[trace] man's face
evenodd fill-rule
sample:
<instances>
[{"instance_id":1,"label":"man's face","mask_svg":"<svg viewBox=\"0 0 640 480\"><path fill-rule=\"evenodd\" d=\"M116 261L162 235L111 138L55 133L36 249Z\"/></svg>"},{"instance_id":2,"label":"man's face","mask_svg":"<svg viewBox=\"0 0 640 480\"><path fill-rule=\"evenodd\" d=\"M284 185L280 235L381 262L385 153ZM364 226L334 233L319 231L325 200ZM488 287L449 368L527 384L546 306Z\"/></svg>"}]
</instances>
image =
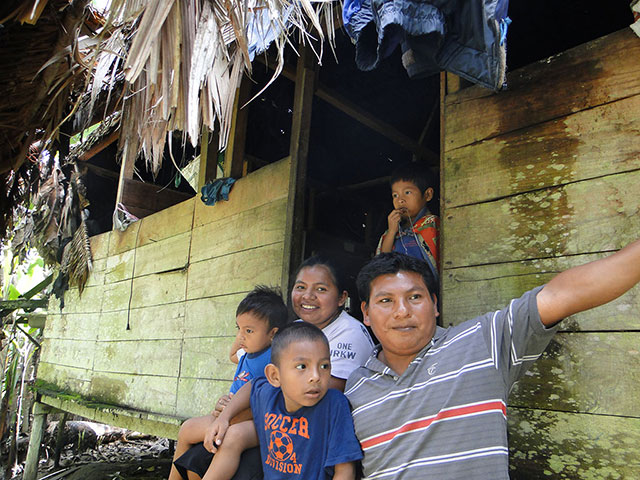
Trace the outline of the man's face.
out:
<instances>
[{"instance_id":1,"label":"man's face","mask_svg":"<svg viewBox=\"0 0 640 480\"><path fill-rule=\"evenodd\" d=\"M382 346L383 351L380 359L399 373L403 373L407 366L430 341L434 335L438 313L435 295L430 294L421 276L414 272L401 271L396 274L389 274L376 277L371 283L369 304L362 303L365 324L371 327Z\"/></svg>"}]
</instances>

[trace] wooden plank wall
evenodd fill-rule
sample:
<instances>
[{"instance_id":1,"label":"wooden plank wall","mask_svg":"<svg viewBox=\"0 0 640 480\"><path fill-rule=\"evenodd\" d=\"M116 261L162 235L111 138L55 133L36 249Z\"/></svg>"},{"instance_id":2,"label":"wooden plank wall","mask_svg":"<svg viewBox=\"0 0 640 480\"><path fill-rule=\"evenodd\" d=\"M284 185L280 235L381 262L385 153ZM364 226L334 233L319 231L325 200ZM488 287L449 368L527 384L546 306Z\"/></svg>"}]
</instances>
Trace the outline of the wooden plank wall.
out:
<instances>
[{"instance_id":1,"label":"wooden plank wall","mask_svg":"<svg viewBox=\"0 0 640 480\"><path fill-rule=\"evenodd\" d=\"M38 378L73 392L109 404L180 418L208 413L220 395L228 391L235 366L228 361L228 351L235 335L235 310L238 303L255 284L279 285L282 270L289 168L289 160L285 159L254 172L236 182L228 200L208 207L196 197L133 223L124 233L113 231L91 239L94 267L82 296L75 288L67 292L65 308L60 312L57 300L51 301L46 325Z\"/></svg>"},{"instance_id":2,"label":"wooden plank wall","mask_svg":"<svg viewBox=\"0 0 640 480\"><path fill-rule=\"evenodd\" d=\"M498 307L527 290L548 280L555 273L613 252L640 236L640 40L628 28L511 73L508 90L495 95L476 86L444 97L443 180L443 321L454 324ZM640 473L640 332L640 288L636 288L610 305L567 319L544 355L512 392L509 407L512 479L563 478L637 478Z\"/></svg>"}]
</instances>

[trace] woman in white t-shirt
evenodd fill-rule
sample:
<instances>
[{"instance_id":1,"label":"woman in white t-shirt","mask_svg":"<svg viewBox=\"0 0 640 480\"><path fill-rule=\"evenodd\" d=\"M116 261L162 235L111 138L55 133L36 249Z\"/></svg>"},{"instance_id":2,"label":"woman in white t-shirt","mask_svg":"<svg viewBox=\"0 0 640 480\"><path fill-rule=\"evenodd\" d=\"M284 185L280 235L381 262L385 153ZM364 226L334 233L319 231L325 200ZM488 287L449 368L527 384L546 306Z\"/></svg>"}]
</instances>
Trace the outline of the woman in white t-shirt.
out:
<instances>
[{"instance_id":1,"label":"woman in white t-shirt","mask_svg":"<svg viewBox=\"0 0 640 480\"><path fill-rule=\"evenodd\" d=\"M372 351L374 344L365 326L343 310L348 295L338 268L331 260L315 255L303 262L295 275L295 280L291 293L291 301L294 312L301 319L322 329L330 344L331 362L331 379L329 387L343 391L347 378L352 371L365 363Z\"/></svg>"}]
</instances>

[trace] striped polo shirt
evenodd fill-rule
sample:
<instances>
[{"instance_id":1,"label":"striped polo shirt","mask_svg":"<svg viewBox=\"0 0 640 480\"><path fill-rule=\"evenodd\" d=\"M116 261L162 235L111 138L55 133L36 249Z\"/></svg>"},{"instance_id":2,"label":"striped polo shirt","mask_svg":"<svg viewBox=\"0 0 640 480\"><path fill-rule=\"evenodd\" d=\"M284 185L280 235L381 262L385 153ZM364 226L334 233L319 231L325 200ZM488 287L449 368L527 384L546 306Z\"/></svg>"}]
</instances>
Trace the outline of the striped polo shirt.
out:
<instances>
[{"instance_id":1,"label":"striped polo shirt","mask_svg":"<svg viewBox=\"0 0 640 480\"><path fill-rule=\"evenodd\" d=\"M506 404L511 386L543 352L558 327L548 329L540 322L535 295L543 287L538 287L511 301L508 307L446 329L438 327L431 342L414 359L403 374L399 375L376 358L380 350L379 345L366 363L353 372L348 380L345 393L350 400L356 433L364 452L363 466L366 479L414 479L418 478L457 479L508 479L508 458Z\"/></svg>"}]
</instances>

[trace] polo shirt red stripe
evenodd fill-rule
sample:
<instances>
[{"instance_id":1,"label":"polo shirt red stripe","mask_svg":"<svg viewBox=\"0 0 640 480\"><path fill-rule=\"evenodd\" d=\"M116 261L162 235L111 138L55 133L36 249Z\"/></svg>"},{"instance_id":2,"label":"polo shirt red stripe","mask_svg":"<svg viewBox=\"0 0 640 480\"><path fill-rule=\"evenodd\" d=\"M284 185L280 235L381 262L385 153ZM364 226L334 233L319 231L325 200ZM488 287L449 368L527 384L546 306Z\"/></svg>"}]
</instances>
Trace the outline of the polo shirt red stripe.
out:
<instances>
[{"instance_id":1,"label":"polo shirt red stripe","mask_svg":"<svg viewBox=\"0 0 640 480\"><path fill-rule=\"evenodd\" d=\"M462 406L440 411L437 415L407 423L399 428L367 439L361 442L361 447L365 450L389 441L399 435L410 432L425 429L435 422L441 420L459 418L471 415L475 415L495 411L501 411L506 417L506 405L501 401L495 400L482 403Z\"/></svg>"}]
</instances>

